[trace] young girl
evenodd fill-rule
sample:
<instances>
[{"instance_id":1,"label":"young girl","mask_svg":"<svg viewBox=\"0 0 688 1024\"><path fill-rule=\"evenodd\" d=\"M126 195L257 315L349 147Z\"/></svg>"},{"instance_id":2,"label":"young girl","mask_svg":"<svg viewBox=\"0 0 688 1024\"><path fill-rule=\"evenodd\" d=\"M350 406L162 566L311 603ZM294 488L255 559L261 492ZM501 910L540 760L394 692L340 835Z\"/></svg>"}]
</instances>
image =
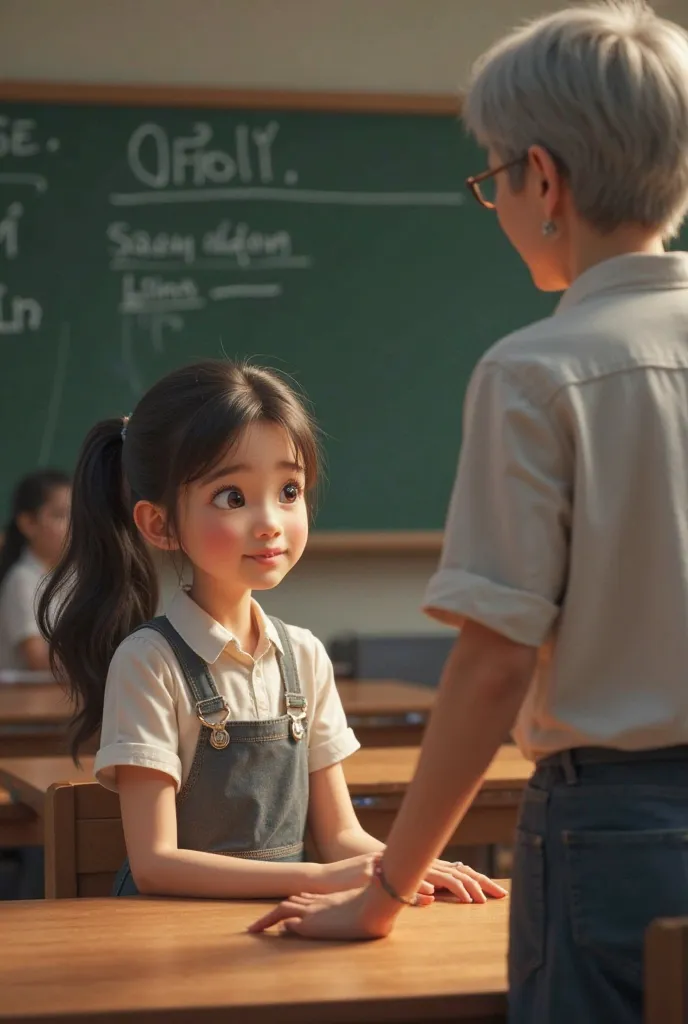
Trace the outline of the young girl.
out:
<instances>
[{"instance_id":1,"label":"young girl","mask_svg":"<svg viewBox=\"0 0 688 1024\"><path fill-rule=\"evenodd\" d=\"M17 485L13 495L11 517L5 529L4 543L0 551L0 671L47 671L49 667L48 645L39 632L35 605L38 588L44 578L55 566L63 549L68 526L70 506L70 479L64 472L45 468L23 478Z\"/></svg>"},{"instance_id":2,"label":"young girl","mask_svg":"<svg viewBox=\"0 0 688 1024\"><path fill-rule=\"evenodd\" d=\"M119 793L128 857L115 886L118 894L148 893L202 897L275 897L296 889L322 893L362 886L382 845L362 830L355 817L340 763L359 746L346 723L324 647L308 632L266 617L251 592L275 587L302 555L308 534L308 498L317 477L317 446L313 424L291 388L267 369L206 361L171 373L150 389L128 420L112 419L96 424L86 439L75 475L72 531L69 546L41 603L42 622L51 633L52 654L79 704L73 751L102 726L95 772L101 784ZM157 602L156 578L145 543L189 561L194 579L188 592L180 588L163 617L153 620ZM445 886L463 901L484 901L485 894L502 895L499 887L471 869L436 861L422 886L426 903L433 886ZM306 820L324 863L304 863ZM58 611L52 628L46 610L54 600Z\"/></svg>"}]
</instances>

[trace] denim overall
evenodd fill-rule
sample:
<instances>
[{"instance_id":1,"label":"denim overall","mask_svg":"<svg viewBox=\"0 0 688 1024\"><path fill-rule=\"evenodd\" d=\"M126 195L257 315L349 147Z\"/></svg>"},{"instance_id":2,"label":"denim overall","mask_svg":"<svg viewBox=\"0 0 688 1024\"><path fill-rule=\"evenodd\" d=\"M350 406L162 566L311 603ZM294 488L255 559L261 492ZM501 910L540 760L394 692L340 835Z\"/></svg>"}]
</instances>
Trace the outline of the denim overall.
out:
<instances>
[{"instance_id":1,"label":"denim overall","mask_svg":"<svg viewBox=\"0 0 688 1024\"><path fill-rule=\"evenodd\" d=\"M206 663L189 647L164 615L140 627L157 630L168 642L178 661L191 699L202 725L189 774L176 799L179 848L265 861L303 861L308 801L307 703L301 692L293 650L284 623L272 617L284 650L277 651L287 713L277 719L231 722L231 709L219 693ZM138 894L127 859L117 875L112 895L129 896Z\"/></svg>"}]
</instances>

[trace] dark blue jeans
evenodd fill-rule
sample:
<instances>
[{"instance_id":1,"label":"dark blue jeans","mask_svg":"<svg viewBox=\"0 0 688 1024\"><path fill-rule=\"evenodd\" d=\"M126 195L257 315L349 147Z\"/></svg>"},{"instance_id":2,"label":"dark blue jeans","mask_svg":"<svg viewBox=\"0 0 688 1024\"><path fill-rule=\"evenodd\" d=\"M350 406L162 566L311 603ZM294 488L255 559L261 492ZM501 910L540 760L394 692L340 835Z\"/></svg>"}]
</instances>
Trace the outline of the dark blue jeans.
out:
<instances>
[{"instance_id":1,"label":"dark blue jeans","mask_svg":"<svg viewBox=\"0 0 688 1024\"><path fill-rule=\"evenodd\" d=\"M524 795L516 841L510 919L509 982L509 1024L642 1024L642 953L645 929L654 917L688 915L688 746L632 755L592 748L564 752L541 761Z\"/></svg>"}]
</instances>

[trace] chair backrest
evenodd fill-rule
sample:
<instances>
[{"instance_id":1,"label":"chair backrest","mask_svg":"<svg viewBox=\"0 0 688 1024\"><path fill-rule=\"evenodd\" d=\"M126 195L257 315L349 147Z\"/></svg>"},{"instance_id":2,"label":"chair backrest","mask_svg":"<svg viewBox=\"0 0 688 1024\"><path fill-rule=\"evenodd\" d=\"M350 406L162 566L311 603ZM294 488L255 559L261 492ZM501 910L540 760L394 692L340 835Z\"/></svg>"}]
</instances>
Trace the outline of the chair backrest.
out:
<instances>
[{"instance_id":1,"label":"chair backrest","mask_svg":"<svg viewBox=\"0 0 688 1024\"><path fill-rule=\"evenodd\" d=\"M688 918L656 919L647 930L645 941L644 983L645 993L645 1024L688 1024Z\"/></svg>"},{"instance_id":2,"label":"chair backrest","mask_svg":"<svg viewBox=\"0 0 688 1024\"><path fill-rule=\"evenodd\" d=\"M84 783L55 783L47 792L45 823L45 898L65 898L103 896L111 893L114 878L126 855L118 796L94 782Z\"/></svg>"}]
</instances>

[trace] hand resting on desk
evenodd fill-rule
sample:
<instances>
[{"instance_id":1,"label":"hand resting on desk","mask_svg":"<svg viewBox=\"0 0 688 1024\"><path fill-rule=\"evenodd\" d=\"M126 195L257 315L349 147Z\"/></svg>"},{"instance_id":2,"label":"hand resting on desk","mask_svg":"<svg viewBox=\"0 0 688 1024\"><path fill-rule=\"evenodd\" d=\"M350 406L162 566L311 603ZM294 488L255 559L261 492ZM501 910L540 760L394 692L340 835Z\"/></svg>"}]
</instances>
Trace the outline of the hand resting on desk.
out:
<instances>
[{"instance_id":1,"label":"hand resting on desk","mask_svg":"<svg viewBox=\"0 0 688 1024\"><path fill-rule=\"evenodd\" d=\"M310 938L353 940L367 940L383 937L389 932L389 928L379 928L376 921L368 915L368 888L321 895L306 893L290 897L249 926L248 932L259 933L279 924L283 933L291 933ZM425 881L434 885L436 891L447 890L461 902L486 902L488 896L501 899L508 893L497 883L466 865L436 860L427 874ZM429 906L435 897L425 895L419 898L417 906Z\"/></svg>"}]
</instances>

